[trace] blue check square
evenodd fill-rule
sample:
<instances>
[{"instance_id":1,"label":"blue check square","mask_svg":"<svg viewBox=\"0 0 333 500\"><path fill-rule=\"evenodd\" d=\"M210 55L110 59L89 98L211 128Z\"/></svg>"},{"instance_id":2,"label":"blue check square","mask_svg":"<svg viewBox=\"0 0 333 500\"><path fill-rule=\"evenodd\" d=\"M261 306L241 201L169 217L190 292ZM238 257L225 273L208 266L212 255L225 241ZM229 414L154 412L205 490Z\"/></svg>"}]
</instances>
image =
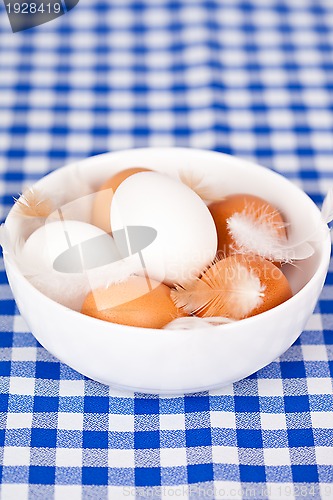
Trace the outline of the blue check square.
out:
<instances>
[{"instance_id":1,"label":"blue check square","mask_svg":"<svg viewBox=\"0 0 333 500\"><path fill-rule=\"evenodd\" d=\"M0 412L6 413L8 409L9 394L0 394Z\"/></svg>"},{"instance_id":2,"label":"blue check square","mask_svg":"<svg viewBox=\"0 0 333 500\"><path fill-rule=\"evenodd\" d=\"M58 380L60 379L60 363L56 362L37 361L36 364L36 375L35 373L36 378L40 378Z\"/></svg>"},{"instance_id":3,"label":"blue check square","mask_svg":"<svg viewBox=\"0 0 333 500\"><path fill-rule=\"evenodd\" d=\"M2 361L0 364L0 376L8 376L10 375L11 367L11 362L9 361Z\"/></svg>"},{"instance_id":4,"label":"blue check square","mask_svg":"<svg viewBox=\"0 0 333 500\"><path fill-rule=\"evenodd\" d=\"M161 486L161 469L158 467L147 468L139 467L135 467L135 486Z\"/></svg>"},{"instance_id":5,"label":"blue check square","mask_svg":"<svg viewBox=\"0 0 333 500\"><path fill-rule=\"evenodd\" d=\"M0 341L0 347L4 348L7 347L11 347L13 343L13 333L9 332L1 332Z\"/></svg>"},{"instance_id":6,"label":"blue check square","mask_svg":"<svg viewBox=\"0 0 333 500\"><path fill-rule=\"evenodd\" d=\"M189 413L192 412L208 412L210 408L210 404L209 397L207 396L194 396L190 397L184 397L185 412Z\"/></svg>"},{"instance_id":7,"label":"blue check square","mask_svg":"<svg viewBox=\"0 0 333 500\"><path fill-rule=\"evenodd\" d=\"M303 361L280 361L280 366L282 378L305 378L306 376L305 368L304 363Z\"/></svg>"},{"instance_id":8,"label":"blue check square","mask_svg":"<svg viewBox=\"0 0 333 500\"><path fill-rule=\"evenodd\" d=\"M200 464L188 465L187 469L188 471L188 482L191 484L201 482L212 481L214 477L213 472L213 464L209 463L210 464Z\"/></svg>"},{"instance_id":9,"label":"blue check square","mask_svg":"<svg viewBox=\"0 0 333 500\"><path fill-rule=\"evenodd\" d=\"M237 432L237 438L238 446L242 448L262 448L263 444L262 435L260 430L252 429L237 429L236 434Z\"/></svg>"},{"instance_id":10,"label":"blue check square","mask_svg":"<svg viewBox=\"0 0 333 500\"><path fill-rule=\"evenodd\" d=\"M109 398L107 397L95 396L86 396L84 399L84 411L88 413L108 413L109 411Z\"/></svg>"},{"instance_id":11,"label":"blue check square","mask_svg":"<svg viewBox=\"0 0 333 500\"><path fill-rule=\"evenodd\" d=\"M241 482L247 482L251 483L260 482L265 482L266 480L265 466L247 465L241 465L239 466L240 472L240 478Z\"/></svg>"},{"instance_id":12,"label":"blue check square","mask_svg":"<svg viewBox=\"0 0 333 500\"><path fill-rule=\"evenodd\" d=\"M212 441L211 432L209 428L203 428L201 429L190 429L185 431L186 435L186 445L190 447L205 446L211 446Z\"/></svg>"},{"instance_id":13,"label":"blue check square","mask_svg":"<svg viewBox=\"0 0 333 500\"><path fill-rule=\"evenodd\" d=\"M98 448L107 449L108 447L108 432L106 431L83 431L83 448Z\"/></svg>"},{"instance_id":14,"label":"blue check square","mask_svg":"<svg viewBox=\"0 0 333 500\"><path fill-rule=\"evenodd\" d=\"M245 396L235 396L234 401L235 399L235 411L238 412L251 412L249 413L259 412L260 409L259 404L259 397Z\"/></svg>"},{"instance_id":15,"label":"blue check square","mask_svg":"<svg viewBox=\"0 0 333 500\"><path fill-rule=\"evenodd\" d=\"M57 430L55 429L32 428L31 433L31 447L37 447L54 448L56 445L57 434Z\"/></svg>"},{"instance_id":16,"label":"blue check square","mask_svg":"<svg viewBox=\"0 0 333 500\"><path fill-rule=\"evenodd\" d=\"M134 433L134 448L137 449L142 449L159 448L160 444L160 438L159 431L138 431Z\"/></svg>"},{"instance_id":17,"label":"blue check square","mask_svg":"<svg viewBox=\"0 0 333 500\"><path fill-rule=\"evenodd\" d=\"M82 483L85 485L107 485L108 483L108 468L106 467L84 467L86 466L82 467Z\"/></svg>"},{"instance_id":18,"label":"blue check square","mask_svg":"<svg viewBox=\"0 0 333 500\"><path fill-rule=\"evenodd\" d=\"M315 483L319 481L317 466L315 465L292 465L292 473L293 481L296 483Z\"/></svg>"},{"instance_id":19,"label":"blue check square","mask_svg":"<svg viewBox=\"0 0 333 500\"><path fill-rule=\"evenodd\" d=\"M137 414L159 414L159 399L149 398L135 398L134 401L134 413Z\"/></svg>"},{"instance_id":20,"label":"blue check square","mask_svg":"<svg viewBox=\"0 0 333 500\"><path fill-rule=\"evenodd\" d=\"M34 409L33 407L34 412L58 412L59 398L55 397L54 397L35 396L34 401Z\"/></svg>"},{"instance_id":21,"label":"blue check square","mask_svg":"<svg viewBox=\"0 0 333 500\"><path fill-rule=\"evenodd\" d=\"M306 428L304 429L289 429L287 430L289 446L292 447L310 447L314 446L314 441L312 429Z\"/></svg>"},{"instance_id":22,"label":"blue check square","mask_svg":"<svg viewBox=\"0 0 333 500\"><path fill-rule=\"evenodd\" d=\"M30 466L29 471L29 482L33 484L49 484L53 485L55 481L55 467L47 466Z\"/></svg>"},{"instance_id":23,"label":"blue check square","mask_svg":"<svg viewBox=\"0 0 333 500\"><path fill-rule=\"evenodd\" d=\"M284 398L285 406L285 410L287 413L308 412L310 411L310 407L309 400L308 396L304 395L305 396L285 396Z\"/></svg>"}]
</instances>

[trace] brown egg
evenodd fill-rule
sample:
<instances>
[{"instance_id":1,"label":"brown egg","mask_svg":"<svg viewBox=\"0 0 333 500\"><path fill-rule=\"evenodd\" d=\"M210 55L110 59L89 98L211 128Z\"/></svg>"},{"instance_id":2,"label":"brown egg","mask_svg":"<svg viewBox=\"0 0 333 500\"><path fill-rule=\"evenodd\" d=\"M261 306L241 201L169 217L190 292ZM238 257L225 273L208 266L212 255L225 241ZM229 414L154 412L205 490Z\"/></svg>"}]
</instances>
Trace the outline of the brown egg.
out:
<instances>
[{"instance_id":1,"label":"brown egg","mask_svg":"<svg viewBox=\"0 0 333 500\"><path fill-rule=\"evenodd\" d=\"M258 256L236 254L218 261L214 264L203 274L201 278L190 283L185 287L178 287L172 291L171 295L177 307L181 308L189 314L194 314L201 317L213 317L220 316L237 320L256 315L280 304L292 296L290 285L280 269L271 262Z\"/></svg>"},{"instance_id":2,"label":"brown egg","mask_svg":"<svg viewBox=\"0 0 333 500\"><path fill-rule=\"evenodd\" d=\"M249 222L249 231L251 235L251 224L255 223L266 225L270 232L270 236L277 239L286 240L286 234L285 223L279 211L272 205L260 197L248 194L236 194L228 196L222 200L214 202L208 206L216 226L218 237L218 252L225 257L237 251L238 245L232 235L228 221L235 214L241 214L245 216ZM264 251L260 252L260 241L258 240L253 242L253 248L250 250L260 255L267 257Z\"/></svg>"},{"instance_id":3,"label":"brown egg","mask_svg":"<svg viewBox=\"0 0 333 500\"><path fill-rule=\"evenodd\" d=\"M92 224L93 224L107 232L111 232L110 219L110 208L113 194L122 182L129 177L134 174L151 170L149 169L141 167L133 167L121 171L117 173L100 186L95 198L92 211Z\"/></svg>"},{"instance_id":4,"label":"brown egg","mask_svg":"<svg viewBox=\"0 0 333 500\"><path fill-rule=\"evenodd\" d=\"M151 280L147 281L145 277L133 276L125 281L112 285L107 288L101 288L91 292L87 295L84 301L81 312L86 315L107 321L120 324L148 328L161 328L174 319L185 314L177 309L170 297L170 289L167 285Z\"/></svg>"}]
</instances>

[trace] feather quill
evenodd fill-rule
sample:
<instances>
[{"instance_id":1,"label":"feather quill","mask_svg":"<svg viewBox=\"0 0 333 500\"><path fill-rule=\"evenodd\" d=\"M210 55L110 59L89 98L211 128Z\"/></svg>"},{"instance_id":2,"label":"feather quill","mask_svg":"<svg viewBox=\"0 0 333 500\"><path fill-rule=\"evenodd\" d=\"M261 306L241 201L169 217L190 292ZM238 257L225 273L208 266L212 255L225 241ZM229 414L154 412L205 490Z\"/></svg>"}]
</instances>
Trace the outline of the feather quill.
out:
<instances>
[{"instance_id":1,"label":"feather quill","mask_svg":"<svg viewBox=\"0 0 333 500\"><path fill-rule=\"evenodd\" d=\"M252 273L244 266L238 262L234 262L229 268L224 268L222 272L217 265L213 265L204 272L201 278L196 278L184 285L176 285L171 292L171 297L177 307L190 314L198 315L204 317L213 317L220 316L233 319L241 319L247 316L253 310L260 305L263 299L265 287L261 283L259 277Z\"/></svg>"},{"instance_id":2,"label":"feather quill","mask_svg":"<svg viewBox=\"0 0 333 500\"><path fill-rule=\"evenodd\" d=\"M234 321L229 318L221 317L204 317L189 316L177 318L172 321L163 327L163 329L170 330L187 330L204 328L208 327L219 326L224 324L233 323Z\"/></svg>"}]
</instances>

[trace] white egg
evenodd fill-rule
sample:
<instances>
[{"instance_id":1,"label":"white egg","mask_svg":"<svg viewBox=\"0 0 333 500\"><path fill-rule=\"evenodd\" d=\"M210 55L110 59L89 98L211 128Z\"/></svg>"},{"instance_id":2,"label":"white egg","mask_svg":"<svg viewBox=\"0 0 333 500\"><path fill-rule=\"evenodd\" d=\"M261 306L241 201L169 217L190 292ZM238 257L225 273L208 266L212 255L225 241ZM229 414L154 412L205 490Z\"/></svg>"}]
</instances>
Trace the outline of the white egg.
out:
<instances>
[{"instance_id":1,"label":"white egg","mask_svg":"<svg viewBox=\"0 0 333 500\"><path fill-rule=\"evenodd\" d=\"M96 226L82 222L70 220L47 223L35 231L27 240L22 250L20 258L22 271L35 287L50 298L72 309L79 310L87 293L92 289L124 279L134 271L121 258L112 237Z\"/></svg>"},{"instance_id":2,"label":"white egg","mask_svg":"<svg viewBox=\"0 0 333 500\"><path fill-rule=\"evenodd\" d=\"M132 226L153 228L156 232L155 240L144 245L144 235L135 239L128 238L130 253L137 255L150 278L164 282L170 285L177 283L183 283L194 276L198 276L206 266L210 264L215 256L217 248L217 236L214 222L208 209L200 197L192 190L181 182L166 175L155 172L142 172L134 175L123 181L116 191L112 201L110 214L112 231L117 245L117 234L124 228L130 236L129 230ZM126 251L121 244L118 248L123 257L127 256ZM141 255L138 250L142 246Z\"/></svg>"},{"instance_id":3,"label":"white egg","mask_svg":"<svg viewBox=\"0 0 333 500\"><path fill-rule=\"evenodd\" d=\"M82 254L84 268L92 267L85 264L84 259L88 257L83 249L87 248L89 254L97 251L96 260L107 251L111 251L110 262L113 256L117 259L119 255L112 239L107 233L93 225L79 221L65 220L66 221L47 222L30 235L23 248L22 255L23 259L31 265L32 270L36 268L41 268L54 269L60 272L78 272L79 260ZM63 254L64 257L60 265L56 265L58 257ZM90 249L85 245L90 241ZM73 260L72 255L79 258ZM71 248L77 251L70 252Z\"/></svg>"}]
</instances>

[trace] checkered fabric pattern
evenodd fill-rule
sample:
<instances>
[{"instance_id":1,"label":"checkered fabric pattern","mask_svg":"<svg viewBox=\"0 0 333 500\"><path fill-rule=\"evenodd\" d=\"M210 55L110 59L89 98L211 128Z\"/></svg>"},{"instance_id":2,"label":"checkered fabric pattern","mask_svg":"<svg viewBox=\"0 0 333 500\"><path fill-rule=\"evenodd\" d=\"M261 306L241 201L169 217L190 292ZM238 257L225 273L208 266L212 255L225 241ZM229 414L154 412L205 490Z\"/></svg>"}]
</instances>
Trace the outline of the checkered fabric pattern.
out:
<instances>
[{"instance_id":1,"label":"checkered fabric pattern","mask_svg":"<svg viewBox=\"0 0 333 500\"><path fill-rule=\"evenodd\" d=\"M177 145L218 150L253 160L277 170L302 187L319 205L333 180L333 0L95 0L82 0L70 13L42 26L12 35L4 7L0 2L1 54L0 81L0 188L1 218L5 217L12 203L12 196L49 171L69 162L105 151L135 147ZM248 378L218 391L179 397L165 397L120 393L84 377L57 360L37 343L19 314L11 294L1 260L0 372L1 499L113 499L142 497L151 498L236 498L240 499L333 498L333 402L332 387L333 359L333 271L331 267L320 301L303 334L282 357Z\"/></svg>"}]
</instances>

